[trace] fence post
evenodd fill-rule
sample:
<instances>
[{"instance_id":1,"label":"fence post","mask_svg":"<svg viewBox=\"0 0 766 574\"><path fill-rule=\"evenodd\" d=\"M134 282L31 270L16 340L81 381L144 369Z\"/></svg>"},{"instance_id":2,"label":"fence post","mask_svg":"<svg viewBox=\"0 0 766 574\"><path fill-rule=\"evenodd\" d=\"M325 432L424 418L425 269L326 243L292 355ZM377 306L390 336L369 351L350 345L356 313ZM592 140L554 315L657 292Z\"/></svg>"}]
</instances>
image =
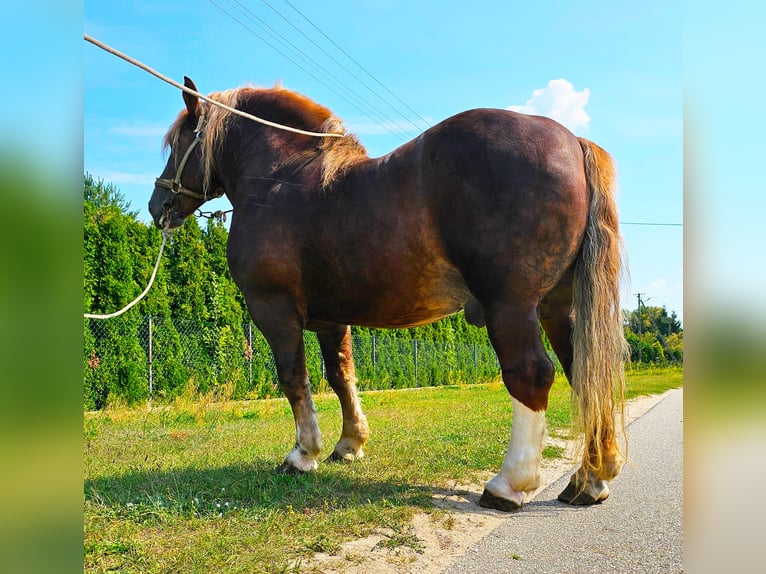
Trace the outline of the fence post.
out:
<instances>
[{"instance_id":1,"label":"fence post","mask_svg":"<svg viewBox=\"0 0 766 574\"><path fill-rule=\"evenodd\" d=\"M248 323L248 343L250 352L249 353L249 387L252 391L252 380L253 358L253 352L252 329L252 323Z\"/></svg>"},{"instance_id":2,"label":"fence post","mask_svg":"<svg viewBox=\"0 0 766 574\"><path fill-rule=\"evenodd\" d=\"M415 379L415 386L418 387L418 341L416 338L413 342L414 369Z\"/></svg>"},{"instance_id":3,"label":"fence post","mask_svg":"<svg viewBox=\"0 0 766 574\"><path fill-rule=\"evenodd\" d=\"M148 360L149 394L149 405L151 406L153 395L153 324L152 317L151 314L148 318Z\"/></svg>"},{"instance_id":4,"label":"fence post","mask_svg":"<svg viewBox=\"0 0 766 574\"><path fill-rule=\"evenodd\" d=\"M376 337L373 333L372 338L372 358L373 374L375 374L376 370L376 364L377 360L376 351Z\"/></svg>"}]
</instances>

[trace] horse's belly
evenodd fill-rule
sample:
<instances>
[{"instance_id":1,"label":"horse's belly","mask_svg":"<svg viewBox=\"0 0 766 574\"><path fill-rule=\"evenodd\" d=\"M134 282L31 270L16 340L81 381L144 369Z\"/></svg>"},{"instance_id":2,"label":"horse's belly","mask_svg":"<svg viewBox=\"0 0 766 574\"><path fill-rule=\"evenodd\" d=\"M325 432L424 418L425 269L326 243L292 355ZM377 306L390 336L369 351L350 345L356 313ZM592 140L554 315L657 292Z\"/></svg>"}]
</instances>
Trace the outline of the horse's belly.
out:
<instances>
[{"instance_id":1,"label":"horse's belly","mask_svg":"<svg viewBox=\"0 0 766 574\"><path fill-rule=\"evenodd\" d=\"M311 306L310 315L314 318L338 323L380 328L409 328L430 323L460 311L470 294L461 276L453 266L446 264L428 268L387 270L381 268L375 279L358 281L351 280L334 285L332 297L323 297Z\"/></svg>"}]
</instances>

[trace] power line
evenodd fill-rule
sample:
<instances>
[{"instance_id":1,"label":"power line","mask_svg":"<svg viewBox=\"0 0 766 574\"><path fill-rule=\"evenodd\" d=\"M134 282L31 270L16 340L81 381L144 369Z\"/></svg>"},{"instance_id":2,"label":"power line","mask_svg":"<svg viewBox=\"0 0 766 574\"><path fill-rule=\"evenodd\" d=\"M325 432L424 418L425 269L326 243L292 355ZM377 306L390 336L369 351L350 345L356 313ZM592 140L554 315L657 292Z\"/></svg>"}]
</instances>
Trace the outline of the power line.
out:
<instances>
[{"instance_id":1,"label":"power line","mask_svg":"<svg viewBox=\"0 0 766 574\"><path fill-rule=\"evenodd\" d=\"M383 88L410 111L418 116L428 125L432 125L432 123L421 115L407 104L392 91L373 75L361 64L349 54L333 40L288 0L285 0L286 3L334 46L371 78L379 85Z\"/></svg>"},{"instance_id":2,"label":"power line","mask_svg":"<svg viewBox=\"0 0 766 574\"><path fill-rule=\"evenodd\" d=\"M362 97L335 76L325 67L283 35L262 18L238 0L228 0L229 4L236 4L241 12L258 26L280 42L288 49L299 57L305 62L318 68L335 81L338 87L342 88L347 94L354 98L366 108L366 113L392 134L400 132L396 135L404 135L403 141L407 140L407 131L399 127L396 121ZM385 122L389 122L393 129L388 129L384 123L380 122L381 118ZM413 124L416 130L420 129Z\"/></svg>"},{"instance_id":3,"label":"power line","mask_svg":"<svg viewBox=\"0 0 766 574\"><path fill-rule=\"evenodd\" d=\"M233 14L213 0L208 0L217 8L287 60L303 71L309 76L362 113L369 116L374 115L374 110L371 114L369 109L365 110L342 94L332 86L316 75L308 68L283 51L239 19ZM260 28L302 60L309 66L314 66L323 70L326 74L332 76L329 72L296 47L267 24L260 24L257 20L263 21L238 1L239 7L231 0L227 2ZM398 136L405 142L407 138L391 129L379 121L372 118L381 126L390 133ZM244 12L249 11L249 15ZM346 88L347 92L351 92Z\"/></svg>"},{"instance_id":4,"label":"power line","mask_svg":"<svg viewBox=\"0 0 766 574\"><path fill-rule=\"evenodd\" d=\"M343 70L363 86L371 93L379 99L407 121L418 131L422 128L417 125L387 100L372 88L368 84L320 45L266 0L260 0L288 24L321 51ZM300 15L322 33L318 28L299 12ZM422 118L428 126L431 124ZM418 115L416 111L409 109Z\"/></svg>"},{"instance_id":5,"label":"power line","mask_svg":"<svg viewBox=\"0 0 766 574\"><path fill-rule=\"evenodd\" d=\"M316 75L309 69L297 61L281 50L271 42L223 7L213 0L208 0L214 6L287 60L303 71L309 76L319 83L324 86L344 101L365 115L371 116L370 110L365 110L342 94L332 86ZM381 122L373 117L372 119L385 130L398 137L403 141L407 141L407 137L403 134L402 130L396 131L389 126ZM286 46L310 65L313 64L325 71L328 75L333 76L329 72L320 65L304 54L299 54L300 50L293 49ZM263 29L257 21L243 13L243 8L236 8L245 16ZM290 41L282 40L283 44ZM229 0L229 4L233 5L232 1Z\"/></svg>"}]
</instances>

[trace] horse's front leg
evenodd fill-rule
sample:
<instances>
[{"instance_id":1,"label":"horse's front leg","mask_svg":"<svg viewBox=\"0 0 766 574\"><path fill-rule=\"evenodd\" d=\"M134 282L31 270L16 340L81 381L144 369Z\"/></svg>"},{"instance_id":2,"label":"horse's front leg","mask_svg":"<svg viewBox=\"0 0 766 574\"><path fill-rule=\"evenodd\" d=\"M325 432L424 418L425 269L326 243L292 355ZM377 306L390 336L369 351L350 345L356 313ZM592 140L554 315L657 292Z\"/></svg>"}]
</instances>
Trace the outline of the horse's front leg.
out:
<instances>
[{"instance_id":1,"label":"horse's front leg","mask_svg":"<svg viewBox=\"0 0 766 574\"><path fill-rule=\"evenodd\" d=\"M253 304L248 300L248 306L255 322L266 338L274 355L280 385L292 409L296 426L296 443L283 462L278 468L278 472L287 474L299 472L309 472L317 469L317 460L322 444L316 411L312 398L306 362L302 324L290 311L291 305L280 305L273 302L267 307L262 307L259 303Z\"/></svg>"},{"instance_id":2,"label":"horse's front leg","mask_svg":"<svg viewBox=\"0 0 766 574\"><path fill-rule=\"evenodd\" d=\"M362 411L357 392L355 370L352 353L352 343L350 327L344 325L331 327L317 331L318 338L325 363L328 380L339 399L341 405L343 421L341 436L329 458L332 461L355 461L365 456L362 449L370 434L367 420Z\"/></svg>"},{"instance_id":3,"label":"horse's front leg","mask_svg":"<svg viewBox=\"0 0 766 574\"><path fill-rule=\"evenodd\" d=\"M272 346L281 387L292 408L296 426L296 439L295 444L283 463L278 468L278 472L288 474L314 471L317 467L317 459L322 445L316 410L312 398L306 362L302 330L299 331L287 340L281 340Z\"/></svg>"}]
</instances>

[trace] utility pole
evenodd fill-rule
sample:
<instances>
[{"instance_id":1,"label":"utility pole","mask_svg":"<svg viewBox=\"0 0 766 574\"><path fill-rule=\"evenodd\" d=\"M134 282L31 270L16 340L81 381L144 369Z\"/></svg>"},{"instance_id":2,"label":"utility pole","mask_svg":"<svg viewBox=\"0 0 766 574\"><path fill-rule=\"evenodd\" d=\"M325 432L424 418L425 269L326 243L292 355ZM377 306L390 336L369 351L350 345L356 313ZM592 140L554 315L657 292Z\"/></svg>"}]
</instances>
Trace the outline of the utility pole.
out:
<instances>
[{"instance_id":1,"label":"utility pole","mask_svg":"<svg viewBox=\"0 0 766 574\"><path fill-rule=\"evenodd\" d=\"M643 294L641 293L636 293L638 304L637 312L638 314L638 323L639 351L638 353L639 363L643 362L642 361L642 343L641 339L642 329L642 311L641 311L643 303L641 298Z\"/></svg>"}]
</instances>

